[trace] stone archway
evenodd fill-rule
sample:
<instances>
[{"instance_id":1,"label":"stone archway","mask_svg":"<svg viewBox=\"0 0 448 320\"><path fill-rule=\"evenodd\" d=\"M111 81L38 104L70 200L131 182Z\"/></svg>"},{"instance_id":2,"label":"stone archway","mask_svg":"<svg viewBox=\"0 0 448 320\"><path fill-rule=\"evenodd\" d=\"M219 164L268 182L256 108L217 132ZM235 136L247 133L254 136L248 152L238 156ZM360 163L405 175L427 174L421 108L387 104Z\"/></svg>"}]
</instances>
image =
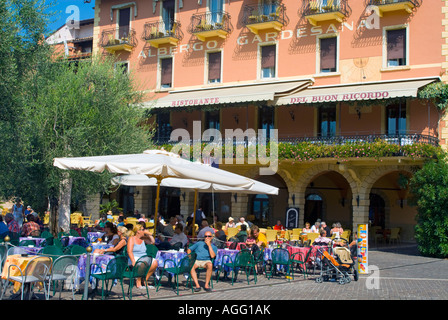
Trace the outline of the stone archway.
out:
<instances>
[{"instance_id":1,"label":"stone archway","mask_svg":"<svg viewBox=\"0 0 448 320\"><path fill-rule=\"evenodd\" d=\"M352 169L343 164L339 164L321 163L313 166L307 170L296 180L297 182L294 192L296 195L296 202L299 209L299 222L302 226L304 224L305 202L305 197L307 193L307 188L310 182L314 180L320 176L330 173L335 173L342 177L348 185L350 189L352 197L352 201L351 204L347 198L347 205L354 207L353 199L358 192L359 185L359 181L356 175Z\"/></svg>"}]
</instances>

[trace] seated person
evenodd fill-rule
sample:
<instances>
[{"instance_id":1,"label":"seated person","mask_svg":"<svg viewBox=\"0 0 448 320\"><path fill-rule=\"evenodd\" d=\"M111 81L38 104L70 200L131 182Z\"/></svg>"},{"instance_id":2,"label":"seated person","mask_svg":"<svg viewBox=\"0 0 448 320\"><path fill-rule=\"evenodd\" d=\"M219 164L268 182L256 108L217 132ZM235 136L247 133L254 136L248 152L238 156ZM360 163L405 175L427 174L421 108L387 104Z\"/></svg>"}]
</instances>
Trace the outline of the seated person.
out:
<instances>
[{"instance_id":1,"label":"seated person","mask_svg":"<svg viewBox=\"0 0 448 320\"><path fill-rule=\"evenodd\" d=\"M218 221L219 222L216 222L215 226L217 230L215 233L214 243L216 244L218 248L225 248L225 244L227 240L227 237L223 229L223 227L222 223Z\"/></svg>"},{"instance_id":2,"label":"seated person","mask_svg":"<svg viewBox=\"0 0 448 320\"><path fill-rule=\"evenodd\" d=\"M207 232L211 232L212 234L212 236L215 232L215 230L209 226L208 222L205 218L203 221L202 219L202 227L197 236L198 239L203 239L205 237L205 233Z\"/></svg>"},{"instance_id":3,"label":"seated person","mask_svg":"<svg viewBox=\"0 0 448 320\"><path fill-rule=\"evenodd\" d=\"M241 242L246 242L246 240L248 236L247 229L246 225L242 224L240 227L240 231L232 238L236 238L236 241Z\"/></svg>"},{"instance_id":4,"label":"seated person","mask_svg":"<svg viewBox=\"0 0 448 320\"><path fill-rule=\"evenodd\" d=\"M107 221L107 215L105 214L101 214L100 219L94 227L100 229L104 229L105 225Z\"/></svg>"},{"instance_id":5,"label":"seated person","mask_svg":"<svg viewBox=\"0 0 448 320\"><path fill-rule=\"evenodd\" d=\"M255 239L255 243L259 248L266 247L267 247L268 242L265 234L261 233L258 227L254 225L251 230L251 237Z\"/></svg>"},{"instance_id":6,"label":"seated person","mask_svg":"<svg viewBox=\"0 0 448 320\"><path fill-rule=\"evenodd\" d=\"M173 236L169 242L172 248L177 250L186 246L188 242L188 239L186 235L184 234L183 229L183 225L181 224L177 224L174 231L174 235Z\"/></svg>"},{"instance_id":7,"label":"seated person","mask_svg":"<svg viewBox=\"0 0 448 320\"><path fill-rule=\"evenodd\" d=\"M134 267L139 258L147 255L146 245L155 243L154 239L148 230L145 230L141 225L137 224L136 225L133 231L134 235L129 237L128 242L127 248L127 252L129 259L129 264ZM157 268L158 264L156 259L154 259L148 272L146 277L146 281L150 278ZM140 278L136 278L136 285L138 289L145 289Z\"/></svg>"},{"instance_id":8,"label":"seated person","mask_svg":"<svg viewBox=\"0 0 448 320\"><path fill-rule=\"evenodd\" d=\"M213 265L211 260L215 258L217 253L217 248L212 242L213 235L210 231L206 231L204 236L204 240L197 242L187 249L187 253L189 254L192 252L196 253L196 260L194 265L191 270L191 277L195 284L194 292L199 292L201 289L199 285L196 271L197 267L206 269L206 279L204 287L205 292L211 291L211 288L209 287L210 281L212 274L213 269Z\"/></svg>"},{"instance_id":9,"label":"seated person","mask_svg":"<svg viewBox=\"0 0 448 320\"><path fill-rule=\"evenodd\" d=\"M325 230L321 230L320 232L320 236L315 239L313 243L313 245L324 246L329 245L331 241L331 238L326 237L326 232Z\"/></svg>"},{"instance_id":10,"label":"seated person","mask_svg":"<svg viewBox=\"0 0 448 320\"><path fill-rule=\"evenodd\" d=\"M35 219L33 215L31 214L29 214L26 218L28 222L24 223L22 227L21 235L26 237L31 236L39 236L40 234L40 226L33 220Z\"/></svg>"},{"instance_id":11,"label":"seated person","mask_svg":"<svg viewBox=\"0 0 448 320\"><path fill-rule=\"evenodd\" d=\"M310 227L310 223L308 222L305 223L305 228L302 229L302 233L310 233L312 232Z\"/></svg>"},{"instance_id":12,"label":"seated person","mask_svg":"<svg viewBox=\"0 0 448 320\"><path fill-rule=\"evenodd\" d=\"M120 240L120 236L118 235L118 231L116 226L111 222L107 221L104 228L105 233L103 236L103 241L105 241L108 245L112 245L115 246Z\"/></svg>"},{"instance_id":13,"label":"seated person","mask_svg":"<svg viewBox=\"0 0 448 320\"><path fill-rule=\"evenodd\" d=\"M283 230L285 229L280 220L277 220L277 221L276 225L272 228L275 230Z\"/></svg>"},{"instance_id":14,"label":"seated person","mask_svg":"<svg viewBox=\"0 0 448 320\"><path fill-rule=\"evenodd\" d=\"M172 247L166 236L165 236L162 234L158 234L157 239L155 239L155 243L156 247L160 250L170 250Z\"/></svg>"},{"instance_id":15,"label":"seated person","mask_svg":"<svg viewBox=\"0 0 448 320\"><path fill-rule=\"evenodd\" d=\"M112 254L119 255L123 253L124 248L127 244L127 237L129 233L129 231L126 227L122 226L118 226L117 229L117 234L119 238L119 240L114 247L109 248L105 249L96 249L95 248L94 253L105 254Z\"/></svg>"}]
</instances>

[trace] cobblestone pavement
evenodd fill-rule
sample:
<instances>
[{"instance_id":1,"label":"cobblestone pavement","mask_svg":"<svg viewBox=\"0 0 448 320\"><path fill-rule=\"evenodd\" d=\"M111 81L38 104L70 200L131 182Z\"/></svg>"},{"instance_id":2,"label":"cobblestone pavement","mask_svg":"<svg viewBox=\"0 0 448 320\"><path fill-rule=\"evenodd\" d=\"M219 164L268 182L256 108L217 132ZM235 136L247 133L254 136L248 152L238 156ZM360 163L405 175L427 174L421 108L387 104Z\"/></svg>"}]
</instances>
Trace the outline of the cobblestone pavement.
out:
<instances>
[{"instance_id":1,"label":"cobblestone pavement","mask_svg":"<svg viewBox=\"0 0 448 320\"><path fill-rule=\"evenodd\" d=\"M317 277L312 275L304 279L303 275L296 274L294 280L289 281L283 277L278 276L270 280L263 275L258 276L257 285L252 282L249 286L245 280L245 275L240 275L237 282L232 286L229 281L214 282L213 292L205 292L193 293L185 287L185 281L180 284L180 294L177 296L164 279L160 291L150 290L150 300L154 301L169 300L180 300L200 301L213 300L228 301L233 300L244 301L248 299L253 300L265 300L269 301L278 300L444 300L448 299L448 259L438 259L419 256L415 245L402 245L398 247L370 248L369 253L369 268L372 273L368 275L361 275L357 282L353 281L343 285L333 282L317 283L313 280ZM121 285L116 285L108 299L117 301L122 300ZM133 300L147 300L146 291L133 289ZM67 301L72 299L71 291L63 290L62 299ZM75 300L81 300L83 289L75 293ZM206 273L202 273L199 278L199 283L203 285ZM101 300L101 291L98 295L94 296L93 300ZM8 299L12 296L8 291L3 299ZM43 298L42 292L37 292L37 298ZM59 300L58 293L50 300ZM125 293L129 287L125 281Z\"/></svg>"}]
</instances>

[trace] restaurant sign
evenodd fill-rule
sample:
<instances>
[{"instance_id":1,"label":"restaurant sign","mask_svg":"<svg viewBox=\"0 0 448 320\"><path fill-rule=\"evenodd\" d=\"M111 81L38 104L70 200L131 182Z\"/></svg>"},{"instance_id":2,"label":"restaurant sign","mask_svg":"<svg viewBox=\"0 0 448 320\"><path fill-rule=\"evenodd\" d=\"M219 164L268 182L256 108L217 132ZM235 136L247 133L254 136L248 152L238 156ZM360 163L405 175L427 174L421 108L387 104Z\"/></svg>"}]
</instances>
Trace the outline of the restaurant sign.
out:
<instances>
[{"instance_id":1,"label":"restaurant sign","mask_svg":"<svg viewBox=\"0 0 448 320\"><path fill-rule=\"evenodd\" d=\"M349 93L329 94L313 95L289 97L289 104L306 103L331 102L344 101L366 100L381 99L385 99L390 98L390 91L378 91L376 92L363 92Z\"/></svg>"},{"instance_id":2,"label":"restaurant sign","mask_svg":"<svg viewBox=\"0 0 448 320\"><path fill-rule=\"evenodd\" d=\"M197 106L201 105L218 104L220 103L219 98L220 97L212 97L210 98L200 98L182 99L174 100L171 102L171 106L177 106L175 107L184 106Z\"/></svg>"}]
</instances>

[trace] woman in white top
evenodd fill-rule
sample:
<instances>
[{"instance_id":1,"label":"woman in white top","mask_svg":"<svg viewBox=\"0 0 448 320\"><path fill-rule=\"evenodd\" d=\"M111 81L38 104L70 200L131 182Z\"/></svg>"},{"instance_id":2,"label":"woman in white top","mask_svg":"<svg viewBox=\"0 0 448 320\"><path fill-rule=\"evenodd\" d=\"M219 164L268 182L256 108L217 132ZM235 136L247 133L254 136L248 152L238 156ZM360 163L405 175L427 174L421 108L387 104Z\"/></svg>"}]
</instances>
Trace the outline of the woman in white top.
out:
<instances>
[{"instance_id":1,"label":"woman in white top","mask_svg":"<svg viewBox=\"0 0 448 320\"><path fill-rule=\"evenodd\" d=\"M225 230L229 229L227 228L232 228L236 227L236 223L234 222L234 218L230 217L229 216L228 221L225 226Z\"/></svg>"},{"instance_id":2,"label":"woman in white top","mask_svg":"<svg viewBox=\"0 0 448 320\"><path fill-rule=\"evenodd\" d=\"M302 233L310 233L312 232L310 227L310 223L308 222L305 223L305 228L302 229Z\"/></svg>"},{"instance_id":3,"label":"woman in white top","mask_svg":"<svg viewBox=\"0 0 448 320\"><path fill-rule=\"evenodd\" d=\"M130 265L135 266L138 259L147 254L146 249L146 245L155 243L154 237L150 233L147 229L146 231L141 224L136 224L134 227L134 236L129 237L128 241L127 250L128 256L130 261ZM153 259L150 269L146 277L146 282L150 277L155 271L158 265L157 260ZM138 289L145 289L141 282L139 277L136 281L136 285Z\"/></svg>"}]
</instances>

